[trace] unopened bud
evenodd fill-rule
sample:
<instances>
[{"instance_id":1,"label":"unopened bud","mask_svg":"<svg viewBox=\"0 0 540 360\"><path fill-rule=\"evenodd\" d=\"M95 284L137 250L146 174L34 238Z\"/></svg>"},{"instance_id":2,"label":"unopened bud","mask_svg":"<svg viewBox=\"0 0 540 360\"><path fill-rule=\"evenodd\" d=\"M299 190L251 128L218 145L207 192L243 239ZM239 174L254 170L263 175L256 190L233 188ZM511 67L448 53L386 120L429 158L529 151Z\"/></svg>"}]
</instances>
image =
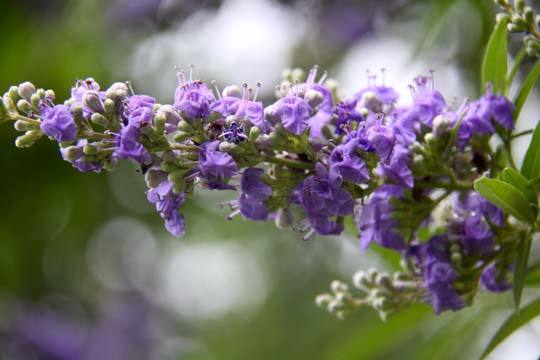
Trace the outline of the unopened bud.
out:
<instances>
[{"instance_id":1,"label":"unopened bud","mask_svg":"<svg viewBox=\"0 0 540 360\"><path fill-rule=\"evenodd\" d=\"M277 216L275 218L275 222L276 226L280 229L286 229L290 227L292 225L293 221L292 215L289 209L279 209L278 212Z\"/></svg>"},{"instance_id":2,"label":"unopened bud","mask_svg":"<svg viewBox=\"0 0 540 360\"><path fill-rule=\"evenodd\" d=\"M303 80L305 76L305 73L303 69L299 68L295 68L291 71L290 76L291 81L299 81L299 82Z\"/></svg>"},{"instance_id":3,"label":"unopened bud","mask_svg":"<svg viewBox=\"0 0 540 360\"><path fill-rule=\"evenodd\" d=\"M526 6L524 10L524 16L527 23L532 25L534 22L534 11L530 6Z\"/></svg>"},{"instance_id":4,"label":"unopened bud","mask_svg":"<svg viewBox=\"0 0 540 360\"><path fill-rule=\"evenodd\" d=\"M31 104L34 109L39 109L42 98L39 94L35 93L31 96L30 100Z\"/></svg>"},{"instance_id":5,"label":"unopened bud","mask_svg":"<svg viewBox=\"0 0 540 360\"><path fill-rule=\"evenodd\" d=\"M369 280L365 273L363 271L359 271L353 275L353 283L355 287L363 291L368 292L369 292L373 285Z\"/></svg>"},{"instance_id":6,"label":"unopened bud","mask_svg":"<svg viewBox=\"0 0 540 360\"><path fill-rule=\"evenodd\" d=\"M393 285L388 275L384 274L379 274L379 276L377 278L377 282L376 282L379 287L382 287L389 291L393 291L394 289Z\"/></svg>"},{"instance_id":7,"label":"unopened bud","mask_svg":"<svg viewBox=\"0 0 540 360\"><path fill-rule=\"evenodd\" d=\"M63 150L63 156L65 160L72 163L73 162L79 159L83 156L85 155L81 146L70 146L64 149Z\"/></svg>"},{"instance_id":8,"label":"unopened bud","mask_svg":"<svg viewBox=\"0 0 540 360\"><path fill-rule=\"evenodd\" d=\"M177 183L182 183L184 182L184 178L187 170L183 169L182 170L178 170L170 173L167 178L168 178L169 181L176 184Z\"/></svg>"},{"instance_id":9,"label":"unopened bud","mask_svg":"<svg viewBox=\"0 0 540 360\"><path fill-rule=\"evenodd\" d=\"M106 92L106 97L115 100L113 101L118 101L123 99L128 95L129 91L129 89L126 83L119 82L115 82L117 83L112 84Z\"/></svg>"},{"instance_id":10,"label":"unopened bud","mask_svg":"<svg viewBox=\"0 0 540 360\"><path fill-rule=\"evenodd\" d=\"M36 130L40 127L34 124L21 120L17 120L14 124L14 126L15 130L23 132L31 130Z\"/></svg>"},{"instance_id":11,"label":"unopened bud","mask_svg":"<svg viewBox=\"0 0 540 360\"><path fill-rule=\"evenodd\" d=\"M219 150L222 152L227 152L227 153L235 150L236 147L239 147L236 144L225 141L224 141L219 144Z\"/></svg>"},{"instance_id":12,"label":"unopened bud","mask_svg":"<svg viewBox=\"0 0 540 360\"><path fill-rule=\"evenodd\" d=\"M178 124L178 130L188 133L192 133L194 130L192 126L186 121L185 120L181 120Z\"/></svg>"},{"instance_id":13,"label":"unopened bud","mask_svg":"<svg viewBox=\"0 0 540 360\"><path fill-rule=\"evenodd\" d=\"M181 121L181 118L177 110L171 105L163 105L158 109L157 114L157 116L163 116L165 120L165 122L169 124L176 125Z\"/></svg>"},{"instance_id":14,"label":"unopened bud","mask_svg":"<svg viewBox=\"0 0 540 360\"><path fill-rule=\"evenodd\" d=\"M333 301L333 298L331 294L319 294L315 299L315 303L318 307L325 308Z\"/></svg>"},{"instance_id":15,"label":"unopened bud","mask_svg":"<svg viewBox=\"0 0 540 360\"><path fill-rule=\"evenodd\" d=\"M87 155L96 155L98 152L98 148L94 145L90 144L86 144L83 148L83 152Z\"/></svg>"},{"instance_id":16,"label":"unopened bud","mask_svg":"<svg viewBox=\"0 0 540 360\"><path fill-rule=\"evenodd\" d=\"M515 8L517 12L523 12L525 4L525 1L523 0L515 0L514 5Z\"/></svg>"},{"instance_id":17,"label":"unopened bud","mask_svg":"<svg viewBox=\"0 0 540 360\"><path fill-rule=\"evenodd\" d=\"M449 129L451 122L449 118L443 115L438 115L434 118L433 123L434 135L438 136L444 133Z\"/></svg>"},{"instance_id":18,"label":"unopened bud","mask_svg":"<svg viewBox=\"0 0 540 360\"><path fill-rule=\"evenodd\" d=\"M4 107L8 113L17 113L17 109L13 100L9 95L9 93L5 93L2 100L3 101Z\"/></svg>"},{"instance_id":19,"label":"unopened bud","mask_svg":"<svg viewBox=\"0 0 540 360\"><path fill-rule=\"evenodd\" d=\"M249 137L250 141L255 142L258 137L261 133L261 130L256 126L252 126L249 133Z\"/></svg>"},{"instance_id":20,"label":"unopened bud","mask_svg":"<svg viewBox=\"0 0 540 360\"><path fill-rule=\"evenodd\" d=\"M110 121L103 115L99 113L93 113L91 116L91 122L95 124L103 127L106 128L110 125Z\"/></svg>"},{"instance_id":21,"label":"unopened bud","mask_svg":"<svg viewBox=\"0 0 540 360\"><path fill-rule=\"evenodd\" d=\"M223 89L222 94L224 97L241 97L242 93L242 89L239 86L235 85L231 85L226 87Z\"/></svg>"},{"instance_id":22,"label":"unopened bud","mask_svg":"<svg viewBox=\"0 0 540 360\"><path fill-rule=\"evenodd\" d=\"M324 98L321 92L311 89L313 90L308 90L305 95L304 98L312 108L314 108L321 104L323 102Z\"/></svg>"},{"instance_id":23,"label":"unopened bud","mask_svg":"<svg viewBox=\"0 0 540 360\"><path fill-rule=\"evenodd\" d=\"M348 291L348 286L344 283L338 280L334 280L330 285L331 290L335 293L346 292Z\"/></svg>"},{"instance_id":24,"label":"unopened bud","mask_svg":"<svg viewBox=\"0 0 540 360\"><path fill-rule=\"evenodd\" d=\"M498 23L503 22L501 21L508 22L510 18L510 16L508 14L504 13L498 13L496 16L496 22Z\"/></svg>"},{"instance_id":25,"label":"unopened bud","mask_svg":"<svg viewBox=\"0 0 540 360\"><path fill-rule=\"evenodd\" d=\"M24 82L18 86L18 95L23 98L29 101L30 101L31 97L35 92L36 90L35 86L31 83L29 82Z\"/></svg>"},{"instance_id":26,"label":"unopened bud","mask_svg":"<svg viewBox=\"0 0 540 360\"><path fill-rule=\"evenodd\" d=\"M98 92L93 90L89 90L91 91L87 91L83 97L83 104L87 107L94 112L102 113L103 114L105 113L105 109L103 103L103 102L100 97Z\"/></svg>"},{"instance_id":27,"label":"unopened bud","mask_svg":"<svg viewBox=\"0 0 540 360\"><path fill-rule=\"evenodd\" d=\"M15 145L20 148L30 147L42 137L43 133L39 132L41 131L37 131L31 130L33 131L27 131L24 135L17 137L16 142L15 140Z\"/></svg>"},{"instance_id":28,"label":"unopened bud","mask_svg":"<svg viewBox=\"0 0 540 360\"><path fill-rule=\"evenodd\" d=\"M23 99L22 99L17 102L17 106L18 110L24 113L28 113L34 110L32 106L27 100Z\"/></svg>"},{"instance_id":29,"label":"unopened bud","mask_svg":"<svg viewBox=\"0 0 540 360\"><path fill-rule=\"evenodd\" d=\"M191 137L191 135L192 134L181 131L177 131L179 132L176 132L173 138L174 141L179 143Z\"/></svg>"}]
</instances>

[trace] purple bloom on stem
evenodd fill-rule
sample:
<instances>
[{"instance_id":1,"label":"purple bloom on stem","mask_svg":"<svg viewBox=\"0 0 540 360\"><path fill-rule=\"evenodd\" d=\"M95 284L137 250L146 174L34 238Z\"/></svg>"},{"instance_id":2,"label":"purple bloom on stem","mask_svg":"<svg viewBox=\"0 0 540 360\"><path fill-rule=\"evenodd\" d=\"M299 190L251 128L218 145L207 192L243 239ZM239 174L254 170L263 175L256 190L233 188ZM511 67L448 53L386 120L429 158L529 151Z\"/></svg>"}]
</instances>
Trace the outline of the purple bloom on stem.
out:
<instances>
[{"instance_id":1,"label":"purple bloom on stem","mask_svg":"<svg viewBox=\"0 0 540 360\"><path fill-rule=\"evenodd\" d=\"M165 228L173 235L180 237L184 235L185 225L184 220L184 216L178 212L185 199L185 194L175 194L173 191L174 184L167 180L162 182L155 188L148 191L147 196L148 201L156 205L156 209L164 220L165 218Z\"/></svg>"},{"instance_id":2,"label":"purple bloom on stem","mask_svg":"<svg viewBox=\"0 0 540 360\"><path fill-rule=\"evenodd\" d=\"M356 153L357 149L359 149L359 138L354 138L349 141L336 147L332 152L329 159L329 164L331 172L335 172L340 175L343 179L357 184L366 182L370 177L365 163Z\"/></svg>"},{"instance_id":3,"label":"purple bloom on stem","mask_svg":"<svg viewBox=\"0 0 540 360\"><path fill-rule=\"evenodd\" d=\"M84 80L78 80L75 85L71 90L71 99L79 103L82 103L84 95L89 91L100 91L100 85L92 78L88 78Z\"/></svg>"},{"instance_id":4,"label":"purple bloom on stem","mask_svg":"<svg viewBox=\"0 0 540 360\"><path fill-rule=\"evenodd\" d=\"M502 292L509 290L511 286L506 276L502 277L498 273L496 265L492 263L484 269L481 275L480 280L481 284L489 291L497 293Z\"/></svg>"},{"instance_id":5,"label":"purple bloom on stem","mask_svg":"<svg viewBox=\"0 0 540 360\"><path fill-rule=\"evenodd\" d=\"M208 142L203 143L199 152L199 161L198 170L202 176L207 180L207 186L211 189L234 189L234 187L224 184L222 180L224 180L238 173L238 167L235 161L229 154L218 150L219 141Z\"/></svg>"},{"instance_id":6,"label":"purple bloom on stem","mask_svg":"<svg viewBox=\"0 0 540 360\"><path fill-rule=\"evenodd\" d=\"M381 160L385 162L389 161L394 148L396 142L396 138L392 129L386 126L379 124L375 124L366 131L366 136L368 140L371 145L375 150L379 156Z\"/></svg>"},{"instance_id":7,"label":"purple bloom on stem","mask_svg":"<svg viewBox=\"0 0 540 360\"><path fill-rule=\"evenodd\" d=\"M264 170L260 168L247 168L244 172L241 179L241 194L238 203L241 214L248 219L260 221L268 219L268 209L264 203L272 194L272 188L262 180L261 176L264 174Z\"/></svg>"},{"instance_id":8,"label":"purple bloom on stem","mask_svg":"<svg viewBox=\"0 0 540 360\"><path fill-rule=\"evenodd\" d=\"M98 162L92 162L88 161L86 155L83 150L84 146L88 143L86 139L80 139L75 146L71 146L64 148L60 147L60 151L63 159L71 163L73 167L77 169L81 172L94 172L99 173L104 165L102 161Z\"/></svg>"},{"instance_id":9,"label":"purple bloom on stem","mask_svg":"<svg viewBox=\"0 0 540 360\"><path fill-rule=\"evenodd\" d=\"M182 71L178 73L179 80L179 85L175 92L175 98L174 107L183 113L183 115L189 119L206 119L210 114L210 105L215 101L215 97L205 84L199 80L193 81L190 70L190 80L187 82Z\"/></svg>"},{"instance_id":10,"label":"purple bloom on stem","mask_svg":"<svg viewBox=\"0 0 540 360\"><path fill-rule=\"evenodd\" d=\"M341 177L327 171L325 167L321 164L317 164L315 175L310 176L306 178L301 186L300 191L301 202L310 223L314 230L321 235L339 235L343 230L343 225L330 220L330 217L352 215L354 208L354 200L348 191L341 187L342 183Z\"/></svg>"},{"instance_id":11,"label":"purple bloom on stem","mask_svg":"<svg viewBox=\"0 0 540 360\"><path fill-rule=\"evenodd\" d=\"M333 113L336 118L336 125L335 134L340 134L344 133L343 128L349 125L351 121L360 122L364 120L362 114L356 110L357 100L351 99L338 103L333 111Z\"/></svg>"},{"instance_id":12,"label":"purple bloom on stem","mask_svg":"<svg viewBox=\"0 0 540 360\"><path fill-rule=\"evenodd\" d=\"M393 88L384 86L370 85L354 95L355 100L360 100L364 94L369 93L373 93L382 104L387 105L395 103L399 99L399 95Z\"/></svg>"},{"instance_id":13,"label":"purple bloom on stem","mask_svg":"<svg viewBox=\"0 0 540 360\"><path fill-rule=\"evenodd\" d=\"M472 256L483 257L487 256L493 252L495 243L493 233L484 222L481 216L476 215L463 220L463 235L460 242L467 254Z\"/></svg>"},{"instance_id":14,"label":"purple bloom on stem","mask_svg":"<svg viewBox=\"0 0 540 360\"><path fill-rule=\"evenodd\" d=\"M406 249L406 244L403 238L395 231L399 224L392 216L393 208L390 199L392 197L401 197L403 189L401 187L393 185L385 185L375 191L367 204L362 208L357 226L360 234L360 242L362 249L366 249L373 240L381 246L397 250L402 250Z\"/></svg>"},{"instance_id":15,"label":"purple bloom on stem","mask_svg":"<svg viewBox=\"0 0 540 360\"><path fill-rule=\"evenodd\" d=\"M393 151L392 155L387 162L381 162L376 170L380 174L385 176L397 184L412 188L414 184L414 180L412 172L409 166L411 161L410 151L406 148L402 146L396 146Z\"/></svg>"},{"instance_id":16,"label":"purple bloom on stem","mask_svg":"<svg viewBox=\"0 0 540 360\"><path fill-rule=\"evenodd\" d=\"M313 108L303 99L297 96L290 95L280 99L273 105L274 109L273 114L279 118L285 129L297 135L301 135L307 129Z\"/></svg>"},{"instance_id":17,"label":"purple bloom on stem","mask_svg":"<svg viewBox=\"0 0 540 360\"><path fill-rule=\"evenodd\" d=\"M128 106L128 110L130 106L136 110L129 112L126 125L121 129L120 133L117 137L117 148L112 156L122 159L132 159L140 164L151 160L151 156L147 150L138 140L141 127L146 126L152 123L152 111L149 106L135 107L141 105L141 103L135 103L135 102ZM145 102L144 104L149 104Z\"/></svg>"},{"instance_id":18,"label":"purple bloom on stem","mask_svg":"<svg viewBox=\"0 0 540 360\"><path fill-rule=\"evenodd\" d=\"M74 118L68 106L62 105L57 105L53 107L42 106L41 111L41 115L42 121L40 127L44 134L55 139L58 142L70 142L75 140L77 136L77 127L74 121Z\"/></svg>"}]
</instances>

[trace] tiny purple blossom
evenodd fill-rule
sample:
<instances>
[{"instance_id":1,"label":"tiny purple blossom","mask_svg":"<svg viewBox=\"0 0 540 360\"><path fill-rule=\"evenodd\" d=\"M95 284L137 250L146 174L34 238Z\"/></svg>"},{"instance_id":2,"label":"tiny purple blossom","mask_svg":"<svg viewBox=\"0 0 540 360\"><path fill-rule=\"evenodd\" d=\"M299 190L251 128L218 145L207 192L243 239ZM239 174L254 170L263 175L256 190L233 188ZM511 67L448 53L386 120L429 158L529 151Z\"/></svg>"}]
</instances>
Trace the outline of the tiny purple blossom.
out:
<instances>
[{"instance_id":1,"label":"tiny purple blossom","mask_svg":"<svg viewBox=\"0 0 540 360\"><path fill-rule=\"evenodd\" d=\"M268 219L268 210L264 202L272 195L272 188L262 180L261 176L264 174L264 170L260 168L247 168L244 172L241 179L241 194L238 203L240 212L244 217L252 220L261 221Z\"/></svg>"},{"instance_id":2,"label":"tiny purple blossom","mask_svg":"<svg viewBox=\"0 0 540 360\"><path fill-rule=\"evenodd\" d=\"M57 105L53 107L49 107L44 105L41 109L41 116L42 120L40 127L45 135L52 137L58 142L70 142L75 140L77 136L77 127L74 121L74 118L68 106L62 105Z\"/></svg>"},{"instance_id":3,"label":"tiny purple blossom","mask_svg":"<svg viewBox=\"0 0 540 360\"><path fill-rule=\"evenodd\" d=\"M294 95L290 95L280 99L273 105L274 109L273 114L279 118L285 129L297 135L301 135L308 128L311 115L313 110L309 104L303 99Z\"/></svg>"},{"instance_id":4,"label":"tiny purple blossom","mask_svg":"<svg viewBox=\"0 0 540 360\"><path fill-rule=\"evenodd\" d=\"M178 212L185 199L185 194L175 194L173 191L174 184L166 179L155 188L149 190L147 194L148 201L156 205L156 209L164 220L165 218L165 228L173 235L180 237L184 235L185 226L184 221L184 216Z\"/></svg>"}]
</instances>

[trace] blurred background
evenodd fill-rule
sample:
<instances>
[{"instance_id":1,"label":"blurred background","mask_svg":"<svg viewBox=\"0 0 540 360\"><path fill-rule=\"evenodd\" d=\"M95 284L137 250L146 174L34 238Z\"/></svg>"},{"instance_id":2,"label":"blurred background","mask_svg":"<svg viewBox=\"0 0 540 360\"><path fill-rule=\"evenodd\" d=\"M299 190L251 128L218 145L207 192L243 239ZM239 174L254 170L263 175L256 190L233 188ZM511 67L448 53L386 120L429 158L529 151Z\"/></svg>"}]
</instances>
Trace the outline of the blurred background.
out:
<instances>
[{"instance_id":1,"label":"blurred background","mask_svg":"<svg viewBox=\"0 0 540 360\"><path fill-rule=\"evenodd\" d=\"M229 223L218 203L236 197L233 193L200 192L184 206L188 235L180 240L169 235L152 206L146 202L144 180L128 162L111 174L81 174L60 159L56 145L43 140L27 151L14 148L15 131L5 124L0 129L0 356L2 360L37 359L235 359L473 359L512 307L509 294L479 296L473 308L436 317L428 306L416 306L383 323L371 309L362 309L342 322L314 306L314 296L325 291L333 278L348 281L356 270L376 267L391 270L397 266L396 258L377 248L362 253L352 232L338 238L312 238L305 243L295 233L277 230L272 223L253 223L237 218ZM300 66L307 70L317 63L350 94L367 84L366 70L376 73L386 67L386 83L393 86L408 99L407 86L415 76L435 69L435 83L451 104L480 95L479 70L483 49L492 28L495 8L490 0L334 0L79 0L22 0L4 3L0 18L0 89L28 80L40 87L55 89L59 102L66 98L75 79L92 76L105 87L115 81L132 80L137 92L153 95L162 103L171 101L177 81L173 67L195 64L195 76L221 84L263 82L263 96L270 100L283 68ZM540 335L540 322L526 326L492 354L491 359L536 359L540 353L537 340ZM524 113L529 122L536 121L538 97L536 92Z\"/></svg>"}]
</instances>

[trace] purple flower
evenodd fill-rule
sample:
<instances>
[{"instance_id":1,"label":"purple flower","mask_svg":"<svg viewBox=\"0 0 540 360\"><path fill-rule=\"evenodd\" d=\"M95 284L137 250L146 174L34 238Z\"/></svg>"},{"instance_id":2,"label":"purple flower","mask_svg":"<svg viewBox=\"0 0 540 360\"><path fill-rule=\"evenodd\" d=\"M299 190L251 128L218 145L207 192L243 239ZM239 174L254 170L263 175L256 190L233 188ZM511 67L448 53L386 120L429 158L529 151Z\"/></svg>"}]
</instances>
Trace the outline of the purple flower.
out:
<instances>
[{"instance_id":1,"label":"purple flower","mask_svg":"<svg viewBox=\"0 0 540 360\"><path fill-rule=\"evenodd\" d=\"M100 91L100 85L92 78L88 78L84 80L78 80L75 85L71 90L71 100L82 104L84 95L89 91Z\"/></svg>"},{"instance_id":2,"label":"purple flower","mask_svg":"<svg viewBox=\"0 0 540 360\"><path fill-rule=\"evenodd\" d=\"M499 273L495 263L492 263L484 269L479 280L486 290L497 293L506 291L512 287L508 281L506 274Z\"/></svg>"},{"instance_id":3,"label":"purple flower","mask_svg":"<svg viewBox=\"0 0 540 360\"><path fill-rule=\"evenodd\" d=\"M245 85L243 91L242 98L231 96L226 96L219 99L211 105L210 110L219 113L225 117L232 115L239 119L247 119L254 125L260 128L264 132L268 132L268 125L264 118L264 107L261 101L256 101L257 91L252 100L249 100L249 91Z\"/></svg>"},{"instance_id":4,"label":"purple flower","mask_svg":"<svg viewBox=\"0 0 540 360\"><path fill-rule=\"evenodd\" d=\"M336 147L332 152L329 158L329 164L331 172L335 172L341 176L344 180L359 184L367 181L370 177L364 161L360 158L356 152L359 147L359 138L354 138L349 141Z\"/></svg>"},{"instance_id":5,"label":"purple flower","mask_svg":"<svg viewBox=\"0 0 540 360\"><path fill-rule=\"evenodd\" d=\"M264 170L260 168L249 168L245 169L241 179L241 194L238 203L241 214L248 219L260 221L268 219L268 209L264 203L272 194L272 188L262 180L261 176L264 174Z\"/></svg>"},{"instance_id":6,"label":"purple flower","mask_svg":"<svg viewBox=\"0 0 540 360\"><path fill-rule=\"evenodd\" d=\"M42 106L41 111L41 115L42 121L40 127L44 134L55 139L58 142L70 142L75 140L77 136L77 127L74 121L74 119L69 107L64 105L57 105L53 107Z\"/></svg>"},{"instance_id":7,"label":"purple flower","mask_svg":"<svg viewBox=\"0 0 540 360\"><path fill-rule=\"evenodd\" d=\"M300 135L305 132L305 131L309 125L309 120L313 110L309 104L303 99L294 95L289 95L278 100L273 106L273 114L279 118L285 129L295 134Z\"/></svg>"},{"instance_id":8,"label":"purple flower","mask_svg":"<svg viewBox=\"0 0 540 360\"><path fill-rule=\"evenodd\" d=\"M179 72L179 80L180 84L175 92L175 99L174 106L187 118L192 120L199 119L206 119L210 114L210 105L215 101L215 97L205 84L199 80L193 81L190 73L190 80L186 81L182 72Z\"/></svg>"},{"instance_id":9,"label":"purple flower","mask_svg":"<svg viewBox=\"0 0 540 360\"><path fill-rule=\"evenodd\" d=\"M394 147L392 155L386 162L380 162L379 167L374 170L378 173L385 176L389 179L397 184L412 188L414 184L414 180L412 172L409 166L411 161L411 156L410 152L407 148L398 145Z\"/></svg>"},{"instance_id":10,"label":"purple flower","mask_svg":"<svg viewBox=\"0 0 540 360\"><path fill-rule=\"evenodd\" d=\"M351 121L360 122L364 120L362 114L356 110L357 100L351 99L338 103L333 111L333 113L336 118L336 123L335 134L340 134L344 133L343 128L349 125Z\"/></svg>"},{"instance_id":11,"label":"purple flower","mask_svg":"<svg viewBox=\"0 0 540 360\"><path fill-rule=\"evenodd\" d=\"M397 250L402 250L406 249L406 244L404 239L396 230L399 224L393 217L393 207L390 200L393 197L398 197L402 196L403 188L393 185L386 185L376 190L371 197L369 201L361 210L360 216L357 225L360 236L360 242L362 249L366 249L373 240L381 246Z\"/></svg>"},{"instance_id":12,"label":"purple flower","mask_svg":"<svg viewBox=\"0 0 540 360\"><path fill-rule=\"evenodd\" d=\"M180 237L184 235L185 226L184 221L184 216L178 212L185 199L185 194L175 194L173 191L174 184L167 180L161 182L156 188L148 190L147 197L148 201L156 205L156 209L164 220L165 218L165 227L172 235Z\"/></svg>"},{"instance_id":13,"label":"purple flower","mask_svg":"<svg viewBox=\"0 0 540 360\"><path fill-rule=\"evenodd\" d=\"M203 143L199 152L199 160L198 171L207 182L207 187L211 189L234 189L234 187L224 184L223 181L238 173L238 166L232 157L227 153L218 151L219 141L208 142Z\"/></svg>"},{"instance_id":14,"label":"purple flower","mask_svg":"<svg viewBox=\"0 0 540 360\"><path fill-rule=\"evenodd\" d=\"M76 145L63 148L61 146L60 151L63 159L71 163L73 167L77 169L81 172L94 172L99 173L102 169L104 165L102 161L90 161L86 155L83 150L84 146L88 143L86 139L79 139Z\"/></svg>"},{"instance_id":15,"label":"purple flower","mask_svg":"<svg viewBox=\"0 0 540 360\"><path fill-rule=\"evenodd\" d=\"M248 140L248 138L245 134L243 128L239 126L236 122L233 122L229 127L222 132L222 136L224 137L227 142L239 144L238 143Z\"/></svg>"},{"instance_id":16,"label":"purple flower","mask_svg":"<svg viewBox=\"0 0 540 360\"><path fill-rule=\"evenodd\" d=\"M381 161L386 162L390 161L390 157L393 151L396 142L396 138L391 128L380 124L375 124L366 131L366 136L368 140L371 145L375 150L380 157Z\"/></svg>"},{"instance_id":17,"label":"purple flower","mask_svg":"<svg viewBox=\"0 0 540 360\"><path fill-rule=\"evenodd\" d=\"M493 252L495 243L493 233L485 223L482 218L482 216L475 216L469 217L463 220L463 233L460 242L464 249L467 255L474 256L482 258L487 256Z\"/></svg>"},{"instance_id":18,"label":"purple flower","mask_svg":"<svg viewBox=\"0 0 540 360\"><path fill-rule=\"evenodd\" d=\"M433 119L445 109L446 103L442 95L439 91L433 89L433 80L423 76L420 76L415 79L416 88L413 95L413 104L406 116L411 116L422 122L424 124L430 127L432 126Z\"/></svg>"},{"instance_id":19,"label":"purple flower","mask_svg":"<svg viewBox=\"0 0 540 360\"><path fill-rule=\"evenodd\" d=\"M352 215L354 208L354 200L348 191L341 187L342 183L341 177L327 171L325 167L319 163L316 167L316 174L306 178L300 188L300 193L301 203L306 213L308 220L315 231L321 235L339 235L343 230L343 225L330 220L330 217Z\"/></svg>"},{"instance_id":20,"label":"purple flower","mask_svg":"<svg viewBox=\"0 0 540 360\"><path fill-rule=\"evenodd\" d=\"M127 124L123 126L117 138L117 148L113 155L115 158L126 159L132 159L140 164L151 161L151 156L144 146L139 142L140 130L142 126L146 126L152 123L152 110L147 107L141 107L129 113L127 120Z\"/></svg>"},{"instance_id":21,"label":"purple flower","mask_svg":"<svg viewBox=\"0 0 540 360\"><path fill-rule=\"evenodd\" d=\"M380 102L385 105L389 105L394 103L398 100L399 96L397 92L393 88L384 86L370 85L354 95L354 99L358 100L362 99L363 95L369 93L373 93Z\"/></svg>"},{"instance_id":22,"label":"purple flower","mask_svg":"<svg viewBox=\"0 0 540 360\"><path fill-rule=\"evenodd\" d=\"M471 191L464 194L457 194L454 198L454 210L466 217L470 216L473 214L478 214L482 215L493 224L497 226L504 226L505 222L505 217L503 211L488 201L478 193L474 191Z\"/></svg>"}]
</instances>

